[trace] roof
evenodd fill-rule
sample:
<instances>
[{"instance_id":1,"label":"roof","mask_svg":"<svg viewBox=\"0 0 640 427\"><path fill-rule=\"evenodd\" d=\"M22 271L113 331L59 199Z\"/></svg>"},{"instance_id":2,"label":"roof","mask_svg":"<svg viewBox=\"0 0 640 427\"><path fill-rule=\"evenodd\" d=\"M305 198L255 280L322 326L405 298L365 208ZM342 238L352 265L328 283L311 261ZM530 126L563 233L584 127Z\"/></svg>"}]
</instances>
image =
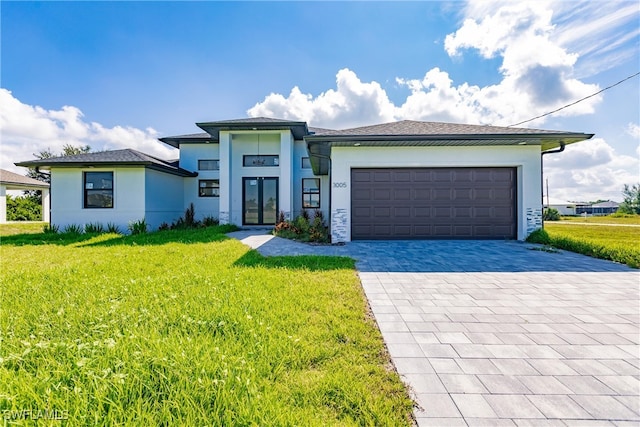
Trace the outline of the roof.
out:
<instances>
[{"instance_id":1,"label":"roof","mask_svg":"<svg viewBox=\"0 0 640 427\"><path fill-rule=\"evenodd\" d=\"M159 139L160 141L177 148L183 143L204 142L219 142L219 131L249 130L276 130L289 129L292 133L295 139L300 140L311 132L305 121L295 121L265 117L256 117L217 121L196 123L197 126L206 131L205 133L198 133L164 137ZM314 128L321 131L326 131L328 129Z\"/></svg>"},{"instance_id":2,"label":"roof","mask_svg":"<svg viewBox=\"0 0 640 427\"><path fill-rule=\"evenodd\" d=\"M197 173L188 171L184 169L179 168L175 161L166 161L132 149L122 149L89 153L85 153L67 156L54 157L45 159L40 159L15 163L17 166L51 168L52 166L61 167L106 166L129 165L140 165L164 172L181 176L197 176Z\"/></svg>"},{"instance_id":3,"label":"roof","mask_svg":"<svg viewBox=\"0 0 640 427\"><path fill-rule=\"evenodd\" d=\"M9 171L0 168L0 183L10 185L8 186L27 187L32 187L47 188L51 186L48 183L41 181L22 175Z\"/></svg>"},{"instance_id":4,"label":"roof","mask_svg":"<svg viewBox=\"0 0 640 427\"><path fill-rule=\"evenodd\" d=\"M619 207L619 203L612 201L603 201L603 202L592 204L592 207L597 208L617 208Z\"/></svg>"},{"instance_id":5,"label":"roof","mask_svg":"<svg viewBox=\"0 0 640 427\"><path fill-rule=\"evenodd\" d=\"M305 136L312 166L314 173L323 175L328 173L331 147L338 146L447 146L534 145L539 146L541 151L545 151L591 138L594 134L524 128L490 126L405 120L401 121L341 130L329 131Z\"/></svg>"}]
</instances>

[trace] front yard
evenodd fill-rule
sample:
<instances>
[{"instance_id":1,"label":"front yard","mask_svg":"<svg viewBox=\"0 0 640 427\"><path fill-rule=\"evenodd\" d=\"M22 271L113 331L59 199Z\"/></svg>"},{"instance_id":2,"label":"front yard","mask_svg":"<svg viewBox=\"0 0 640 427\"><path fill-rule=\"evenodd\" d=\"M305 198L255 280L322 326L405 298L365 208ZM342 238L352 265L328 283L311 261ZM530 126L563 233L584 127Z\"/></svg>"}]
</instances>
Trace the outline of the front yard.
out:
<instances>
[{"instance_id":1,"label":"front yard","mask_svg":"<svg viewBox=\"0 0 640 427\"><path fill-rule=\"evenodd\" d=\"M350 258L294 257L265 258L223 234L224 228L212 227L188 231L166 231L137 236L13 234L6 228L0 228L0 257L2 261L0 327L0 411L47 410L63 414L71 425L409 425L412 404L397 374L393 371L380 334L372 320Z\"/></svg>"}]
</instances>

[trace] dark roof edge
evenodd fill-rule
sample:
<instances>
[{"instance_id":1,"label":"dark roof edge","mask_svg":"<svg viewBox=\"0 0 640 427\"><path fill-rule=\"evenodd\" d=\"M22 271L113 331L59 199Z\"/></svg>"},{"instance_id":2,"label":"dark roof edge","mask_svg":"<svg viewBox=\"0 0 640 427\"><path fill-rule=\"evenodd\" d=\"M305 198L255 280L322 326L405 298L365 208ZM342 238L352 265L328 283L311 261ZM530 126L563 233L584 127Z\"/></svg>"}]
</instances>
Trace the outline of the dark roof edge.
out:
<instances>
[{"instance_id":1,"label":"dark roof edge","mask_svg":"<svg viewBox=\"0 0 640 427\"><path fill-rule=\"evenodd\" d=\"M115 162L111 161L101 162L76 162L54 163L46 162L46 158L42 160L26 161L25 162L13 163L17 166L28 167L45 167L50 169L52 166L58 168L71 168L88 167L92 166L97 167L108 167L131 166L143 166L147 168L180 176L187 177L194 177L198 176L198 172L192 172L181 168L177 168L163 165L148 161L131 161Z\"/></svg>"},{"instance_id":2,"label":"dark roof edge","mask_svg":"<svg viewBox=\"0 0 640 427\"><path fill-rule=\"evenodd\" d=\"M567 132L560 132L558 133L532 133L492 134L434 134L396 135L308 135L304 137L304 141L313 142L350 141L409 141L418 140L422 141L431 140L488 140L503 139L507 140L520 139L559 139L566 138L573 139L578 138L582 140L590 139L596 134L590 134Z\"/></svg>"}]
</instances>

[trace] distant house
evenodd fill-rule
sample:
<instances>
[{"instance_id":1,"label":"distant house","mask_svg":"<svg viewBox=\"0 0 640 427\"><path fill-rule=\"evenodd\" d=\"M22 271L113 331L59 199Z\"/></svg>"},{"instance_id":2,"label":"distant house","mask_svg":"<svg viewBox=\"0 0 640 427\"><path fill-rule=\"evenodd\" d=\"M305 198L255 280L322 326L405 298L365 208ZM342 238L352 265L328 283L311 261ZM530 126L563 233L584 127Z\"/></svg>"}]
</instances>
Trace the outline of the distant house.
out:
<instances>
[{"instance_id":1,"label":"distant house","mask_svg":"<svg viewBox=\"0 0 640 427\"><path fill-rule=\"evenodd\" d=\"M585 204L577 206L576 210L576 214L580 215L583 214L599 216L609 215L618 211L619 203L612 201L605 201L600 203L590 204Z\"/></svg>"},{"instance_id":2,"label":"distant house","mask_svg":"<svg viewBox=\"0 0 640 427\"><path fill-rule=\"evenodd\" d=\"M49 220L49 184L32 178L9 171L0 169L0 223L6 223L7 219L6 208L6 192L9 190L42 190L42 220L48 222Z\"/></svg>"},{"instance_id":3,"label":"distant house","mask_svg":"<svg viewBox=\"0 0 640 427\"><path fill-rule=\"evenodd\" d=\"M246 118L196 124L204 132L161 138L162 142L180 150L179 161L166 161L129 149L26 161L15 164L51 170L52 223L61 226L94 222L112 222L121 226L144 217L151 227L176 220L192 202L198 216L210 215L219 218L221 223L233 223L243 227L267 227L275 225L280 211L287 218L293 218L305 210L322 212L328 222L333 242L369 239L524 239L542 224L541 184L541 155L590 138L592 134L546 130L414 121L409 120L341 130L332 130L310 127L306 122L265 118Z\"/></svg>"},{"instance_id":4,"label":"distant house","mask_svg":"<svg viewBox=\"0 0 640 427\"><path fill-rule=\"evenodd\" d=\"M576 204L572 202L568 202L557 199L550 198L544 197L544 207L545 209L549 208L556 209L561 215L566 216L572 216L576 215Z\"/></svg>"}]
</instances>

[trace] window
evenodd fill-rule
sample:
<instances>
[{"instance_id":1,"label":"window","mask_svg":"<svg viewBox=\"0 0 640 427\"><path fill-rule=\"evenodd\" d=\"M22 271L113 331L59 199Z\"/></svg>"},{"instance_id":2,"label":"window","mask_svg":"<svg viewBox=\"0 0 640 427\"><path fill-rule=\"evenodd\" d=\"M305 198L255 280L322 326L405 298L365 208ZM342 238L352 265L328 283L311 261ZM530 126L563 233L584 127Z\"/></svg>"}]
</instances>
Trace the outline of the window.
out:
<instances>
[{"instance_id":1,"label":"window","mask_svg":"<svg viewBox=\"0 0 640 427\"><path fill-rule=\"evenodd\" d=\"M113 208L113 172L84 172L83 176L84 186L84 208Z\"/></svg>"},{"instance_id":2,"label":"window","mask_svg":"<svg viewBox=\"0 0 640 427\"><path fill-rule=\"evenodd\" d=\"M279 166L279 155L243 155L243 166L248 167L275 167Z\"/></svg>"},{"instance_id":3,"label":"window","mask_svg":"<svg viewBox=\"0 0 640 427\"><path fill-rule=\"evenodd\" d=\"M302 169L311 169L310 157L303 157L302 160Z\"/></svg>"},{"instance_id":4,"label":"window","mask_svg":"<svg viewBox=\"0 0 640 427\"><path fill-rule=\"evenodd\" d=\"M219 160L214 160L210 159L212 160L198 160L198 170L219 170Z\"/></svg>"},{"instance_id":5,"label":"window","mask_svg":"<svg viewBox=\"0 0 640 427\"><path fill-rule=\"evenodd\" d=\"M302 191L303 199L302 204L303 208L320 208L320 178L308 178L306 179L302 179Z\"/></svg>"},{"instance_id":6,"label":"window","mask_svg":"<svg viewBox=\"0 0 640 427\"><path fill-rule=\"evenodd\" d=\"M219 180L199 180L199 197L219 197Z\"/></svg>"}]
</instances>

